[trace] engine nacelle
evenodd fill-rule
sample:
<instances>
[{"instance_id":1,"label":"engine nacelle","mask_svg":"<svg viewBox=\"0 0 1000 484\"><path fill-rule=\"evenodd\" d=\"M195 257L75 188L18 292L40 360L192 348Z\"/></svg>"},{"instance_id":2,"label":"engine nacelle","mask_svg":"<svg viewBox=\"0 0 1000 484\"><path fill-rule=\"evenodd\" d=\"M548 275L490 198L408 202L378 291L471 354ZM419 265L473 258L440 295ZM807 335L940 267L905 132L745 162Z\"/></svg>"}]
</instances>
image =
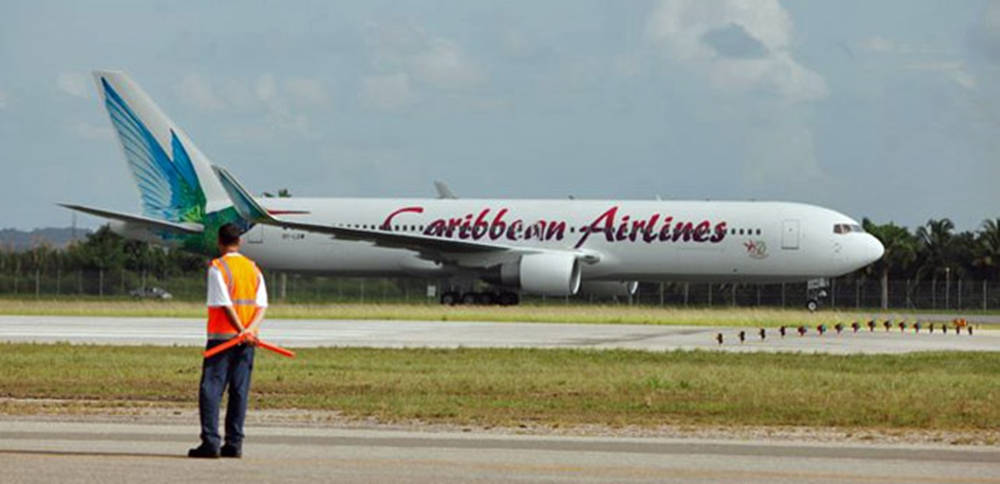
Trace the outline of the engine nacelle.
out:
<instances>
[{"instance_id":1,"label":"engine nacelle","mask_svg":"<svg viewBox=\"0 0 1000 484\"><path fill-rule=\"evenodd\" d=\"M588 281L581 284L580 291L581 294L592 295L599 298L629 297L634 295L638 287L638 281Z\"/></svg>"},{"instance_id":2,"label":"engine nacelle","mask_svg":"<svg viewBox=\"0 0 1000 484\"><path fill-rule=\"evenodd\" d=\"M565 296L577 294L581 284L581 271L579 262L573 254L553 253L525 254L516 262L505 264L500 268L500 279L504 286L518 287L527 292L533 294L552 296Z\"/></svg>"}]
</instances>

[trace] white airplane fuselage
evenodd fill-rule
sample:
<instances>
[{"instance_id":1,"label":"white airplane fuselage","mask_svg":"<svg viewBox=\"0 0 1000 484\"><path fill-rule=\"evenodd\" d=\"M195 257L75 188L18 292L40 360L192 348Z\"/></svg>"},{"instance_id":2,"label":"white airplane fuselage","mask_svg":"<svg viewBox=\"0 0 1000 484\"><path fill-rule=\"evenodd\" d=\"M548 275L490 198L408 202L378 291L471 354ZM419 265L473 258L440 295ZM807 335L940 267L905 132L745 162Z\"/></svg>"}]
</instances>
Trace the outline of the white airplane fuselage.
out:
<instances>
[{"instance_id":1,"label":"white airplane fuselage","mask_svg":"<svg viewBox=\"0 0 1000 484\"><path fill-rule=\"evenodd\" d=\"M857 226L857 222L833 210L805 204L780 202L431 199L309 198L263 198L257 200L270 211L289 219L327 225L417 234L461 240L480 241L514 246L594 252L599 261L581 266L582 280L765 282L802 281L813 278L838 276L861 268L882 256L882 246L873 236L862 232L834 233L837 224ZM328 235L257 224L244 237L243 252L268 269L322 273L334 275L395 277L400 276L435 277L453 275L458 268L428 261L412 250L379 247L365 241L337 240ZM474 265L482 267L481 255Z\"/></svg>"}]
</instances>

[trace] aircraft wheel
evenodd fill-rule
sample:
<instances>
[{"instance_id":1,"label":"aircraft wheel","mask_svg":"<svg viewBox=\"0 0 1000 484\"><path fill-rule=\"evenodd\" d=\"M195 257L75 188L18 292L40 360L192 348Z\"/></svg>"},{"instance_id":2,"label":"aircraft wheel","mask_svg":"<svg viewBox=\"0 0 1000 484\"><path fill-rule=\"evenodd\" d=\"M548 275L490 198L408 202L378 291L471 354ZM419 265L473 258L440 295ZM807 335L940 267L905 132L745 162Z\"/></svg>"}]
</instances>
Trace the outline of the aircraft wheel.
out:
<instances>
[{"instance_id":1,"label":"aircraft wheel","mask_svg":"<svg viewBox=\"0 0 1000 484\"><path fill-rule=\"evenodd\" d=\"M479 294L474 292L468 292L463 294L461 299L461 303L465 305L472 305L477 304Z\"/></svg>"},{"instance_id":2,"label":"aircraft wheel","mask_svg":"<svg viewBox=\"0 0 1000 484\"><path fill-rule=\"evenodd\" d=\"M459 301L459 296L457 292L451 291L447 291L441 294L440 301L442 305L456 305Z\"/></svg>"},{"instance_id":3,"label":"aircraft wheel","mask_svg":"<svg viewBox=\"0 0 1000 484\"><path fill-rule=\"evenodd\" d=\"M818 308L819 304L817 300L815 299L809 299L806 303L806 309L811 312L815 312Z\"/></svg>"},{"instance_id":4,"label":"aircraft wheel","mask_svg":"<svg viewBox=\"0 0 1000 484\"><path fill-rule=\"evenodd\" d=\"M502 306L508 306L517 305L519 302L519 297L517 293L505 291L500 293L498 297L498 303Z\"/></svg>"}]
</instances>

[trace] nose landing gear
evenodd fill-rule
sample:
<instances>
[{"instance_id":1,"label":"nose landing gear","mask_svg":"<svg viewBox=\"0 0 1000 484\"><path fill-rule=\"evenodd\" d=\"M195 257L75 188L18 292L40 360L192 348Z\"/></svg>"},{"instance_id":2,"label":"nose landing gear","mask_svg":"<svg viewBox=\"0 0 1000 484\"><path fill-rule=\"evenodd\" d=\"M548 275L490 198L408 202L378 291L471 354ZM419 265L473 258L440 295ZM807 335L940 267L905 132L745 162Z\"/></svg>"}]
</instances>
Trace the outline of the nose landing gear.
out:
<instances>
[{"instance_id":1,"label":"nose landing gear","mask_svg":"<svg viewBox=\"0 0 1000 484\"><path fill-rule=\"evenodd\" d=\"M829 281L825 278L820 278L816 279L811 279L807 281L807 294L806 309L811 312L815 312L820 307L820 301L828 296L827 288L829 287Z\"/></svg>"}]
</instances>

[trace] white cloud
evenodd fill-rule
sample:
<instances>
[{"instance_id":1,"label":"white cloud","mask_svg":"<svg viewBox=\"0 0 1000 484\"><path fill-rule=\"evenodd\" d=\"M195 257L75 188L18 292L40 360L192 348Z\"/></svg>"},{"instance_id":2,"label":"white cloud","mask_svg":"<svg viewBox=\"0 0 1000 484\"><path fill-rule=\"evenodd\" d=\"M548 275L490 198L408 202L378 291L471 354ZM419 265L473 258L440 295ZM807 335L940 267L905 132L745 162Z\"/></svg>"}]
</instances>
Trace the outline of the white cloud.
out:
<instances>
[{"instance_id":1,"label":"white cloud","mask_svg":"<svg viewBox=\"0 0 1000 484\"><path fill-rule=\"evenodd\" d=\"M767 90L775 92L781 99L791 102L806 102L821 99L829 95L826 83L819 74L801 65L792 57L790 49L793 30L791 18L777 0L726 0L719 2L707 2L699 0L663 0L653 12L648 20L647 35L657 45L664 47L669 57L706 76L713 86L723 90L739 92L754 90ZM708 41L719 33L726 34L729 42L744 42L747 51L753 51L754 56L735 56L728 52L724 52Z\"/></svg>"},{"instance_id":2,"label":"white cloud","mask_svg":"<svg viewBox=\"0 0 1000 484\"><path fill-rule=\"evenodd\" d=\"M386 75L370 76L363 79L361 93L362 101L369 106L384 110L393 110L407 106L415 102L416 97L412 90L409 76L405 72Z\"/></svg>"},{"instance_id":3,"label":"white cloud","mask_svg":"<svg viewBox=\"0 0 1000 484\"><path fill-rule=\"evenodd\" d=\"M945 76L963 88L969 90L975 89L978 83L976 77L967 70L964 63L959 61L951 61L947 62L933 62L915 63L907 65L906 68L910 70L936 72Z\"/></svg>"},{"instance_id":4,"label":"white cloud","mask_svg":"<svg viewBox=\"0 0 1000 484\"><path fill-rule=\"evenodd\" d=\"M218 110L224 108L226 104L221 97L216 94L211 82L195 73L191 73L186 75L175 87L176 94L180 98L182 102L199 109L207 111Z\"/></svg>"},{"instance_id":5,"label":"white cloud","mask_svg":"<svg viewBox=\"0 0 1000 484\"><path fill-rule=\"evenodd\" d=\"M426 47L414 55L410 60L415 77L421 81L438 88L447 89L461 89L470 87L482 82L485 76L479 66L470 61L459 46L452 41L438 37L429 40Z\"/></svg>"},{"instance_id":6,"label":"white cloud","mask_svg":"<svg viewBox=\"0 0 1000 484\"><path fill-rule=\"evenodd\" d=\"M325 86L323 82L317 79L305 78L289 78L284 83L284 90L296 105L306 107L321 107L329 105L330 99Z\"/></svg>"},{"instance_id":7,"label":"white cloud","mask_svg":"<svg viewBox=\"0 0 1000 484\"><path fill-rule=\"evenodd\" d=\"M768 186L779 180L788 185L785 189L796 190L804 186L823 186L830 180L820 165L816 156L815 141L811 130L791 120L774 119L749 128L752 135L747 137L746 156L743 161L743 180L755 187Z\"/></svg>"},{"instance_id":8,"label":"white cloud","mask_svg":"<svg viewBox=\"0 0 1000 484\"><path fill-rule=\"evenodd\" d=\"M251 111L256 109L260 106L260 102L251 83L241 79L230 79L222 82L221 96L221 100L225 107L242 111Z\"/></svg>"},{"instance_id":9,"label":"white cloud","mask_svg":"<svg viewBox=\"0 0 1000 484\"><path fill-rule=\"evenodd\" d=\"M97 125L85 122L80 122L73 126L72 129L73 133L81 138L89 140L102 140L100 141L111 140L113 137L113 129L108 125Z\"/></svg>"},{"instance_id":10,"label":"white cloud","mask_svg":"<svg viewBox=\"0 0 1000 484\"><path fill-rule=\"evenodd\" d=\"M466 90L483 83L487 77L485 71L480 64L470 57L458 43L445 37L431 35L416 26L406 23L374 23L367 26L366 33L366 41L371 51L371 62L374 69L381 74L395 75L401 73L406 74L410 83L441 90ZM394 79L397 89L401 88L402 82L398 79ZM408 85L406 89L413 89L414 85Z\"/></svg>"},{"instance_id":11,"label":"white cloud","mask_svg":"<svg viewBox=\"0 0 1000 484\"><path fill-rule=\"evenodd\" d=\"M88 87L89 87L88 78L85 74L74 72L64 72L57 75L56 84L59 90L70 95L77 97L86 97L89 92Z\"/></svg>"},{"instance_id":12,"label":"white cloud","mask_svg":"<svg viewBox=\"0 0 1000 484\"><path fill-rule=\"evenodd\" d=\"M204 111L232 110L248 112L259 111L290 117L293 105L295 109L305 109L328 106L330 102L330 97L323 80L303 77L293 77L280 80L270 73L261 74L255 78L231 78L219 80L210 80L198 74L192 73L183 77L175 87L176 94L185 103Z\"/></svg>"},{"instance_id":13,"label":"white cloud","mask_svg":"<svg viewBox=\"0 0 1000 484\"><path fill-rule=\"evenodd\" d=\"M871 51L884 53L896 51L897 47L895 43L880 36L873 36L864 40L861 45L864 49Z\"/></svg>"},{"instance_id":14,"label":"white cloud","mask_svg":"<svg viewBox=\"0 0 1000 484\"><path fill-rule=\"evenodd\" d=\"M274 97L277 89L275 79L273 75L268 73L259 76L256 82L255 91L257 96L260 101L267 101Z\"/></svg>"}]
</instances>

